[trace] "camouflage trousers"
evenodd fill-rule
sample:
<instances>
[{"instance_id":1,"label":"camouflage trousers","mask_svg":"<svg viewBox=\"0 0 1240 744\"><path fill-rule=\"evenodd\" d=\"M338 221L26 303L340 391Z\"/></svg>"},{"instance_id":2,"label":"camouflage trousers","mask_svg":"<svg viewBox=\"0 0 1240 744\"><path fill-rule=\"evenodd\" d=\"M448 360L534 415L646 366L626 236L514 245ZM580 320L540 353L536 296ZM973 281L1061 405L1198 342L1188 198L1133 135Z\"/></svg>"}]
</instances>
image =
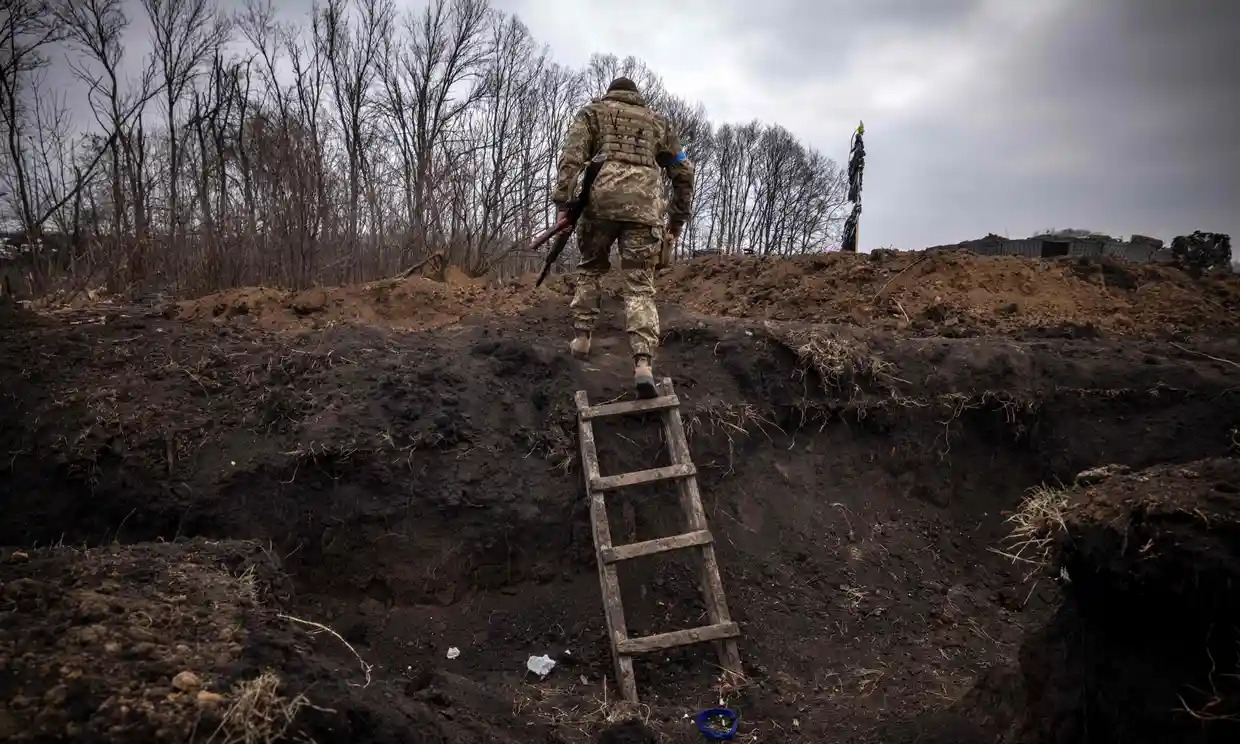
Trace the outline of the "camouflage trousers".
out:
<instances>
[{"instance_id":1,"label":"camouflage trousers","mask_svg":"<svg viewBox=\"0 0 1240 744\"><path fill-rule=\"evenodd\" d=\"M654 356L660 331L658 311L655 304L654 271L660 256L663 233L663 227L608 220L590 220L583 218L578 225L577 239L581 257L578 267L575 293L570 305L574 330L592 332L600 312L602 298L601 279L609 271L611 246L618 242L623 284L623 296L626 319L626 331L633 356Z\"/></svg>"}]
</instances>

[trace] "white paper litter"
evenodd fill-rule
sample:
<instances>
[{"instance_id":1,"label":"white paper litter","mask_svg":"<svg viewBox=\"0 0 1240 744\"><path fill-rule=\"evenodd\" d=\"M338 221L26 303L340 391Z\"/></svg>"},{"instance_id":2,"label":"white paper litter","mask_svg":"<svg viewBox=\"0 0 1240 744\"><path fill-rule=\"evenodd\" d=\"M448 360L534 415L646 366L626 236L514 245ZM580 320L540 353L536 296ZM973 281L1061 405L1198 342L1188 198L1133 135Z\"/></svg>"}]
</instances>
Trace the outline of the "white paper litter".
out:
<instances>
[{"instance_id":1,"label":"white paper litter","mask_svg":"<svg viewBox=\"0 0 1240 744\"><path fill-rule=\"evenodd\" d=\"M538 675L542 680L551 672L557 663L548 656L544 655L540 657L530 656L527 661L527 670Z\"/></svg>"},{"instance_id":2,"label":"white paper litter","mask_svg":"<svg viewBox=\"0 0 1240 744\"><path fill-rule=\"evenodd\" d=\"M456 647L452 647L448 649L446 656L449 660L459 658L461 651Z\"/></svg>"}]
</instances>

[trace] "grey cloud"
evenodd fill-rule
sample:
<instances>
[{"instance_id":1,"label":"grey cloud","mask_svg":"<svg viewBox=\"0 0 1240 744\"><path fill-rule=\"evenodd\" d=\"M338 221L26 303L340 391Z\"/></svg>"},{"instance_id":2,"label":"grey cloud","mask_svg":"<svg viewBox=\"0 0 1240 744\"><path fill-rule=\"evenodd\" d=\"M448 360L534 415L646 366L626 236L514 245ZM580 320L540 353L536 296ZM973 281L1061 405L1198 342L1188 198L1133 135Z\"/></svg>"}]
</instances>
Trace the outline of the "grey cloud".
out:
<instances>
[{"instance_id":1,"label":"grey cloud","mask_svg":"<svg viewBox=\"0 0 1240 744\"><path fill-rule=\"evenodd\" d=\"M738 35L752 42L761 51L750 60L760 74L776 78L783 84L839 75L874 42L952 32L981 10L987 0L864 0L766 0L761 2L720 3L717 13L728 20Z\"/></svg>"},{"instance_id":2,"label":"grey cloud","mask_svg":"<svg viewBox=\"0 0 1240 744\"><path fill-rule=\"evenodd\" d=\"M965 29L987 8L1004 8L992 0L714 0L709 11L726 35L708 41L731 43L765 93L788 91L791 110L814 110L797 121L793 133L841 161L845 158L849 132L838 123L866 119L868 159L861 241L864 248L893 244L904 249L971 238L992 231L1022 235L1046 227L1085 227L1121 233L1146 232L1166 238L1195 229L1222 230L1240 236L1240 136L1235 135L1240 101L1235 50L1240 44L1240 3L1223 0L1073 0L1051 29L1006 38L971 38ZM928 36L967 48L1003 51L1004 60L963 88L947 89L913 107L872 115L857 101L822 98L803 102L790 97L810 83L832 84L844 80L877 44L919 43ZM708 110L742 119L780 120L781 112L763 110L739 87L703 101ZM669 9L666 21L683 28L683 67L694 67L695 16ZM606 43L632 37L633 27L614 31L594 26L586 38L601 39L591 51L627 55L632 49ZM538 7L540 0L494 0L494 6L520 14ZM308 2L277 0L282 8L300 20ZM564 11L591 26L588 2ZM530 27L539 40L548 40L557 29ZM137 39L128 49L136 57L145 48Z\"/></svg>"},{"instance_id":3,"label":"grey cloud","mask_svg":"<svg viewBox=\"0 0 1240 744\"><path fill-rule=\"evenodd\" d=\"M1240 142L1234 123L1240 110L1234 50L1240 41L1240 5L1190 2L1176 6L1152 0L1110 0L1075 7L1054 32L1042 39L1013 40L1021 46L1008 65L991 71L989 83L978 89L960 91L899 121L870 126L867 219L871 236L906 248L973 237L991 231L1022 235L1046 227L1086 227L1119 233L1144 232L1168 238L1197 228L1240 234Z\"/></svg>"}]
</instances>

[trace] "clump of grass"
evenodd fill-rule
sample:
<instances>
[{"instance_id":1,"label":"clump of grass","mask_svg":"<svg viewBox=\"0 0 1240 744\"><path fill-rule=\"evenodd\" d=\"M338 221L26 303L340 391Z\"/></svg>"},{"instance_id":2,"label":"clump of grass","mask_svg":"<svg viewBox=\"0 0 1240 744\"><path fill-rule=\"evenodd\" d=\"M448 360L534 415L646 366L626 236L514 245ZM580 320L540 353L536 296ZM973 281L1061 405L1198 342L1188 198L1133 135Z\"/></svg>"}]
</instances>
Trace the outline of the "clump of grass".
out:
<instances>
[{"instance_id":1,"label":"clump of grass","mask_svg":"<svg viewBox=\"0 0 1240 744\"><path fill-rule=\"evenodd\" d=\"M1009 546L1006 551L995 551L1013 560L1030 565L1035 572L1044 569L1049 565L1052 546L1056 535L1066 530L1065 513L1070 502L1070 496L1067 490L1040 485L1031 489L1016 511L1004 521L1014 526L1007 539Z\"/></svg>"},{"instance_id":2,"label":"clump of grass","mask_svg":"<svg viewBox=\"0 0 1240 744\"><path fill-rule=\"evenodd\" d=\"M301 693L289 699L280 692L282 681L275 672L267 670L253 679L236 683L229 696L233 700L224 713L217 728L207 742L225 744L271 744L281 740L301 710L309 705L308 699Z\"/></svg>"},{"instance_id":3,"label":"clump of grass","mask_svg":"<svg viewBox=\"0 0 1240 744\"><path fill-rule=\"evenodd\" d=\"M781 341L796 354L802 375L811 370L818 375L824 387L838 391L852 397L861 392L865 385L887 386L898 380L893 375L894 365L884 360L865 343L822 329L815 328L807 331L792 331Z\"/></svg>"},{"instance_id":4,"label":"clump of grass","mask_svg":"<svg viewBox=\"0 0 1240 744\"><path fill-rule=\"evenodd\" d=\"M592 742L597 732L605 727L629 720L639 720L644 725L651 726L651 709L643 704L634 704L621 699L609 697L605 678L600 692L588 697L581 696L575 684L567 688L545 687L527 685L518 691L514 700L513 715L533 715L563 734L574 732L569 736L575 741Z\"/></svg>"}]
</instances>

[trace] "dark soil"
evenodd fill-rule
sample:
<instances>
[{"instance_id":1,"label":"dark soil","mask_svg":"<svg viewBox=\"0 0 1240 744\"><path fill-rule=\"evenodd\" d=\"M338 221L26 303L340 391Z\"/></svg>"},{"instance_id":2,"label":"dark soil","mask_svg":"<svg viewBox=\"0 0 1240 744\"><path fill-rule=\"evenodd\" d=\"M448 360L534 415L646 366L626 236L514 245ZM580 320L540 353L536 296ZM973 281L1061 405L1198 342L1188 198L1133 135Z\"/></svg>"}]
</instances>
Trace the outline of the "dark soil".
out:
<instances>
[{"instance_id":1,"label":"dark soil","mask_svg":"<svg viewBox=\"0 0 1240 744\"><path fill-rule=\"evenodd\" d=\"M508 701L450 674L429 674L414 682L390 678L374 682L358 659L337 658L318 649L335 644L348 653L343 641L320 633L322 628L276 610L292 592L273 554L253 542L215 542L199 539L172 544L115 545L84 550L63 546L8 552L0 566L3 608L0 624L0 740L16 742L89 741L125 742L196 741L267 742L298 731L324 741L504 742L537 740L544 727L514 719ZM312 705L310 701L332 700L333 710ZM530 735L516 740L508 733L519 727ZM465 706L464 720L453 720L452 710Z\"/></svg>"},{"instance_id":2,"label":"dark soil","mask_svg":"<svg viewBox=\"0 0 1240 744\"><path fill-rule=\"evenodd\" d=\"M1188 744L1232 742L1240 739L1240 536L1240 459L1213 459L1114 476L1073 495L1061 528L1055 531L1057 564L1067 578L1063 603L1049 624L1028 640L1019 660L1027 690L1027 715L1022 732L1022 741L1093 742L1172 741Z\"/></svg>"},{"instance_id":3,"label":"dark soil","mask_svg":"<svg viewBox=\"0 0 1240 744\"><path fill-rule=\"evenodd\" d=\"M116 719L114 705L167 690L171 676L188 669L220 696L219 711L240 699L233 687L269 667L279 673L287 700L303 693L316 708L304 708L292 726L325 741L587 741L617 717L595 565L576 452L572 391L586 390L592 402L630 395L631 367L615 319L588 364L568 359L566 313L554 305L506 319L477 318L414 335L343 325L306 335L276 335L242 324L194 325L126 308L41 319L8 313L0 338L2 543L27 553L0 564L0 592L22 606L3 622L0 721L37 739L75 730L132 742L158 729L184 740L204 710L187 696ZM1205 357L1240 358L1236 340L1179 344L1098 339L906 338L856 329L698 319L667 307L657 372L673 376L681 400L733 615L741 624L748 686L720 689L709 647L682 649L637 662L643 716L665 741L697 741L691 714L724 701L741 714L741 734L765 741L894 741L983 735L977 716L949 713L987 673L1017 660L1026 626L1051 616L1059 590L993 551L1010 529L1002 520L1032 484L1070 482L1078 471L1107 462L1139 467L1225 456L1240 413L1234 366ZM667 557L621 569L630 632L640 634L703 623L691 563ZM604 474L642 469L658 463L658 427L640 419L598 427ZM614 503L613 535L622 542L682 531L669 494L653 488ZM13 660L40 657L70 627L96 627L99 642L141 643L139 627L160 637L147 662L115 666L94 646L59 648L54 670ZM83 610L80 592L98 592L106 579L126 594L100 618ZM559 662L546 681L524 673L527 656L546 654ZM250 601L235 589L249 566L260 566L263 590ZM56 687L69 685L67 668L87 681L67 714ZM341 638L318 632L281 614L331 627ZM374 669L364 689L361 667L346 642ZM180 617L174 598L205 612ZM1010 691L996 694L996 704L1015 705Z\"/></svg>"}]
</instances>

